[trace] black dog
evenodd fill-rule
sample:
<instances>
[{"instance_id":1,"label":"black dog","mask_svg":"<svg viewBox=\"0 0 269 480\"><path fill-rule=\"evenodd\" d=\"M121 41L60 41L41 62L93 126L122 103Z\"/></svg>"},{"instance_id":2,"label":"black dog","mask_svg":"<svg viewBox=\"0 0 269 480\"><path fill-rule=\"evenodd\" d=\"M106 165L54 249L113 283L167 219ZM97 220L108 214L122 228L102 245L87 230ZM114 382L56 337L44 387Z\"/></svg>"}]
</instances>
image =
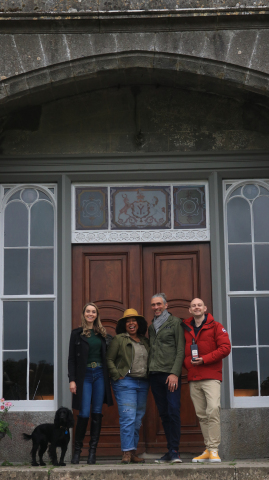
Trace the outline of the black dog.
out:
<instances>
[{"instance_id":1,"label":"black dog","mask_svg":"<svg viewBox=\"0 0 269 480\"><path fill-rule=\"evenodd\" d=\"M56 466L65 466L64 459L70 439L69 427L70 428L74 427L74 420L72 412L68 409L64 407L60 407L56 412L53 424L41 424L34 429L31 435L23 433L23 438L28 441L32 438L33 446L31 451L32 459L31 466L37 466L39 465L36 460L36 454L38 450L38 457L39 455L40 466L46 466L42 458L47 449L48 444L50 444L48 452L53 465ZM61 454L59 464L57 458L56 447L61 447Z\"/></svg>"}]
</instances>

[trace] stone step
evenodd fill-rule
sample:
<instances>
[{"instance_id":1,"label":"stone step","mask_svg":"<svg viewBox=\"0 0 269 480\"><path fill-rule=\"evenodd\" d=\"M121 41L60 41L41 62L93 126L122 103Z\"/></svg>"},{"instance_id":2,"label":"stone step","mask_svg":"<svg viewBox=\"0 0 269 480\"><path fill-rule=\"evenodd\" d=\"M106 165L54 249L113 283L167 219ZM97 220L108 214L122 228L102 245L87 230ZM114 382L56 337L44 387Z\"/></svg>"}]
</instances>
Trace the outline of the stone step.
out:
<instances>
[{"instance_id":1,"label":"stone step","mask_svg":"<svg viewBox=\"0 0 269 480\"><path fill-rule=\"evenodd\" d=\"M152 464L136 465L132 464L128 465L98 465L89 466L83 463L78 465L74 465L68 464L64 467L55 467L51 466L41 467L15 466L0 467L0 480L103 480L166 480L164 479L174 480L178 479L185 480L269 480L269 460L253 461L241 461L226 462L216 465L207 465L186 463L174 465L160 465Z\"/></svg>"}]
</instances>

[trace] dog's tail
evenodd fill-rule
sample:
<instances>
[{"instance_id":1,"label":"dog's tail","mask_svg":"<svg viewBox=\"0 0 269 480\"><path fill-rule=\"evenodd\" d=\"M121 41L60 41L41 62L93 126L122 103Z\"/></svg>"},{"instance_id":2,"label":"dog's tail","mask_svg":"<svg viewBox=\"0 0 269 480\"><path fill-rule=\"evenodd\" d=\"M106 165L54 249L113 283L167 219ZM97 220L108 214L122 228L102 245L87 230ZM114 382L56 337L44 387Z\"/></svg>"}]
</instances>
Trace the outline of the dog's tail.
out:
<instances>
[{"instance_id":1,"label":"dog's tail","mask_svg":"<svg viewBox=\"0 0 269 480\"><path fill-rule=\"evenodd\" d=\"M32 435L29 435L25 433L22 434L24 440L28 441L32 439Z\"/></svg>"}]
</instances>

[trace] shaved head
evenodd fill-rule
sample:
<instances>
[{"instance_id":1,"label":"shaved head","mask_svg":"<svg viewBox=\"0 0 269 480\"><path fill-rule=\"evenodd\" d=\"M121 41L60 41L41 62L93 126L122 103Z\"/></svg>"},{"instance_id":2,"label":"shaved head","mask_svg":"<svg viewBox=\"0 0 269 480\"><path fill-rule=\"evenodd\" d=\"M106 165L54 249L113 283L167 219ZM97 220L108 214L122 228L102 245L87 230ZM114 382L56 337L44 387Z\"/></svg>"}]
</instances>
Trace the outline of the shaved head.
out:
<instances>
[{"instance_id":1,"label":"shaved head","mask_svg":"<svg viewBox=\"0 0 269 480\"><path fill-rule=\"evenodd\" d=\"M205 305L203 300L199 298L195 298L190 302L190 306L192 306L192 304L201 303L199 304L203 303L201 304Z\"/></svg>"},{"instance_id":2,"label":"shaved head","mask_svg":"<svg viewBox=\"0 0 269 480\"><path fill-rule=\"evenodd\" d=\"M199 298L195 298L190 302L190 306L189 311L194 318L194 319L198 321L199 318L199 321L204 318L204 316L207 310L207 308L205 305L203 300Z\"/></svg>"}]
</instances>

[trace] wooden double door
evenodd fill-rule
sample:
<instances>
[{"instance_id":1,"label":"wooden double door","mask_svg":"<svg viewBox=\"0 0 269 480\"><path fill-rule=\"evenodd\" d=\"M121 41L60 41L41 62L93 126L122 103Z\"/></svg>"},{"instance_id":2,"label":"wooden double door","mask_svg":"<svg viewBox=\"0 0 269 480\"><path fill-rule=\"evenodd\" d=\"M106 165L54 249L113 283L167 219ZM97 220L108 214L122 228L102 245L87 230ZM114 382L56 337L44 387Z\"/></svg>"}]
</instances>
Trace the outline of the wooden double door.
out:
<instances>
[{"instance_id":1,"label":"wooden double door","mask_svg":"<svg viewBox=\"0 0 269 480\"><path fill-rule=\"evenodd\" d=\"M197 296L203 299L211 312L211 285L209 244L161 244L147 245L143 244L111 245L74 245L73 250L73 329L81 325L81 313L83 305L90 301L95 302L100 310L102 322L108 333L114 336L117 322L123 315L124 310L128 308L135 308L139 314L144 314L149 326L153 316L150 304L152 295L157 292L165 292L168 299L168 309L172 314L182 318L187 318L189 314L188 310L190 301ZM182 377L181 410L181 421L182 422L180 452L194 452L200 451L203 444L199 423L196 417L189 393L186 371L183 371ZM154 400L151 392L149 392L146 414L140 431L139 452L162 452L166 450L166 439ZM120 455L121 451L120 447L119 424L117 406L114 398L114 406L109 408L105 405L103 409L103 422L97 455ZM87 455L89 436L88 430L84 443L82 455Z\"/></svg>"}]
</instances>

